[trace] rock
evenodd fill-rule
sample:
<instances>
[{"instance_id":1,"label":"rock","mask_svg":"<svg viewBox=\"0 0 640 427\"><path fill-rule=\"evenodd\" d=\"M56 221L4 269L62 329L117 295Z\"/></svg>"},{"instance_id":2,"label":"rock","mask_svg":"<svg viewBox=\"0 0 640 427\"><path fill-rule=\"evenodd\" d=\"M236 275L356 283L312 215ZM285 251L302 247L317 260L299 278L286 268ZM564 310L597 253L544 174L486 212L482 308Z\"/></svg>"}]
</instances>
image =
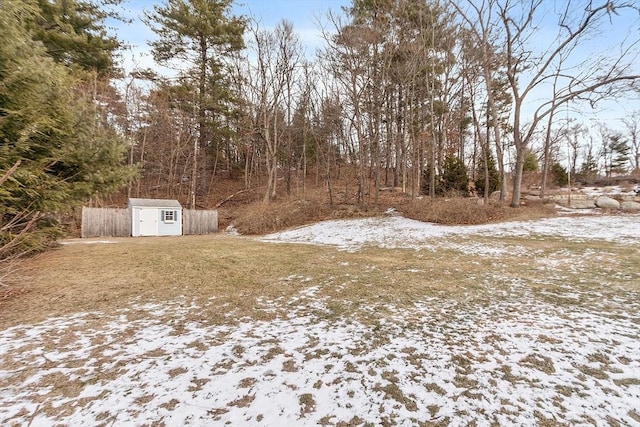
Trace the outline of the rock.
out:
<instances>
[{"instance_id":1,"label":"rock","mask_svg":"<svg viewBox=\"0 0 640 427\"><path fill-rule=\"evenodd\" d=\"M640 203L635 201L625 201L621 203L621 208L623 211L640 212Z\"/></svg>"},{"instance_id":2,"label":"rock","mask_svg":"<svg viewBox=\"0 0 640 427\"><path fill-rule=\"evenodd\" d=\"M491 193L490 198L492 200L499 200L500 198L500 191L495 191ZM506 193L505 198L505 200L509 200L509 193Z\"/></svg>"},{"instance_id":3,"label":"rock","mask_svg":"<svg viewBox=\"0 0 640 427\"><path fill-rule=\"evenodd\" d=\"M574 209L588 209L595 208L596 206L596 202L592 199L575 199L575 201L572 197L570 207Z\"/></svg>"},{"instance_id":4,"label":"rock","mask_svg":"<svg viewBox=\"0 0 640 427\"><path fill-rule=\"evenodd\" d=\"M620 203L616 200L612 198L604 196L600 196L602 197L598 197L595 201L595 205L600 208L609 209L620 209Z\"/></svg>"}]
</instances>

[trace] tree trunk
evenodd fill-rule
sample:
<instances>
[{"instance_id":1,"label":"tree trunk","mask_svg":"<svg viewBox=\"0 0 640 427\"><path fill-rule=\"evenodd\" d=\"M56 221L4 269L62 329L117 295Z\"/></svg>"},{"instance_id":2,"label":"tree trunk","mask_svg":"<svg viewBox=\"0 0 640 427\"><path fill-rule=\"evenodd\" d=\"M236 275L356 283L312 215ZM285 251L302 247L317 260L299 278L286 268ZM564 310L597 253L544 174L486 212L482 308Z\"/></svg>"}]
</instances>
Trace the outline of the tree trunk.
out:
<instances>
[{"instance_id":1,"label":"tree trunk","mask_svg":"<svg viewBox=\"0 0 640 427\"><path fill-rule=\"evenodd\" d=\"M554 115L554 110L549 115L547 127L545 135L544 154L542 173L542 179L540 191L539 196L542 200L544 198L547 186L549 167L550 159L551 137L551 129L553 121Z\"/></svg>"},{"instance_id":2,"label":"tree trunk","mask_svg":"<svg viewBox=\"0 0 640 427\"><path fill-rule=\"evenodd\" d=\"M520 129L521 100L516 90L514 90L515 105L514 112L514 128L513 132L514 140L514 145L516 149L516 158L515 171L513 185L513 192L510 206L515 208L520 206L521 186L523 174L523 169L526 152L526 143L523 141Z\"/></svg>"},{"instance_id":3,"label":"tree trunk","mask_svg":"<svg viewBox=\"0 0 640 427\"><path fill-rule=\"evenodd\" d=\"M521 188L522 179L523 173L524 160L526 152L525 147L520 146L516 148L516 157L515 172L513 186L513 192L510 206L515 208L520 206Z\"/></svg>"},{"instance_id":4,"label":"tree trunk","mask_svg":"<svg viewBox=\"0 0 640 427\"><path fill-rule=\"evenodd\" d=\"M194 138L193 157L192 166L190 187L189 198L189 209L196 209L196 196L198 176L198 160L199 142L197 138Z\"/></svg>"}]
</instances>

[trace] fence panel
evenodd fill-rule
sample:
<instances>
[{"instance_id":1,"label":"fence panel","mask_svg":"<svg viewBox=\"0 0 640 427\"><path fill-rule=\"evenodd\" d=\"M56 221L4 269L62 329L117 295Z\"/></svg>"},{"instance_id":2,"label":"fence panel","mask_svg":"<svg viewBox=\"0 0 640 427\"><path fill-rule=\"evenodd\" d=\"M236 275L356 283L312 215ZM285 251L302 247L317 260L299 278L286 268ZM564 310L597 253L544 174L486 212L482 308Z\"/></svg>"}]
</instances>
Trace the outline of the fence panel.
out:
<instances>
[{"instance_id":1,"label":"fence panel","mask_svg":"<svg viewBox=\"0 0 640 427\"><path fill-rule=\"evenodd\" d=\"M81 235L83 238L92 237L126 237L131 236L131 214L130 209L102 208L94 208L82 207L82 220ZM187 235L208 234L218 232L218 214L217 210L203 210L183 209L183 234Z\"/></svg>"},{"instance_id":2,"label":"fence panel","mask_svg":"<svg viewBox=\"0 0 640 427\"><path fill-rule=\"evenodd\" d=\"M96 208L82 207L82 216L81 237L85 238L90 237L127 237L131 235L131 216L130 209L104 208Z\"/></svg>"},{"instance_id":3,"label":"fence panel","mask_svg":"<svg viewBox=\"0 0 640 427\"><path fill-rule=\"evenodd\" d=\"M206 210L184 209L183 212L183 235L206 234L214 233L218 231L218 214L217 210Z\"/></svg>"}]
</instances>

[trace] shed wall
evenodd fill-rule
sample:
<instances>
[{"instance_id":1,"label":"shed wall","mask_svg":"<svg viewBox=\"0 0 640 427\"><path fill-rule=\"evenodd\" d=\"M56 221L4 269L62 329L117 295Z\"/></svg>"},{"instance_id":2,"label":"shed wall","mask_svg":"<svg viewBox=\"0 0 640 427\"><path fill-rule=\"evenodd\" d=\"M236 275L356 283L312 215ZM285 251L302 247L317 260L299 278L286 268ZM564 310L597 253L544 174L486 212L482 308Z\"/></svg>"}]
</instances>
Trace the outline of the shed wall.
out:
<instances>
[{"instance_id":1,"label":"shed wall","mask_svg":"<svg viewBox=\"0 0 640 427\"><path fill-rule=\"evenodd\" d=\"M182 235L182 209L171 207L164 208L148 207L139 207L133 206L131 213L132 221L131 236L165 236ZM173 220L169 222L163 220L163 211L171 211L175 213Z\"/></svg>"}]
</instances>

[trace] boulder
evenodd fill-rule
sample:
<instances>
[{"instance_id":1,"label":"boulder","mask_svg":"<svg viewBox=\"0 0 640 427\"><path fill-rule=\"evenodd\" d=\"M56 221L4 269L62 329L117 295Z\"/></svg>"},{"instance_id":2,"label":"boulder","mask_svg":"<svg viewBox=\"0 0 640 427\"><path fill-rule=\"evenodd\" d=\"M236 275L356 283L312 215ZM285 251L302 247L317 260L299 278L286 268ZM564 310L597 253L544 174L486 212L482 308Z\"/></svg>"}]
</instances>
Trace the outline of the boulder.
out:
<instances>
[{"instance_id":1,"label":"boulder","mask_svg":"<svg viewBox=\"0 0 640 427\"><path fill-rule=\"evenodd\" d=\"M490 198L492 200L499 200L500 196L500 191L495 191L491 193ZM505 200L509 200L510 198L510 194L507 192L505 196Z\"/></svg>"},{"instance_id":2,"label":"boulder","mask_svg":"<svg viewBox=\"0 0 640 427\"><path fill-rule=\"evenodd\" d=\"M592 199L573 199L572 197L570 207L574 209L591 209L596 207L596 202Z\"/></svg>"},{"instance_id":3,"label":"boulder","mask_svg":"<svg viewBox=\"0 0 640 427\"><path fill-rule=\"evenodd\" d=\"M620 209L620 203L616 200L612 198L605 196L600 196L602 197L598 197L595 201L595 205L600 208L609 209Z\"/></svg>"},{"instance_id":4,"label":"boulder","mask_svg":"<svg viewBox=\"0 0 640 427\"><path fill-rule=\"evenodd\" d=\"M640 212L640 203L635 201L623 201L621 204L621 208L623 211L636 212Z\"/></svg>"}]
</instances>

